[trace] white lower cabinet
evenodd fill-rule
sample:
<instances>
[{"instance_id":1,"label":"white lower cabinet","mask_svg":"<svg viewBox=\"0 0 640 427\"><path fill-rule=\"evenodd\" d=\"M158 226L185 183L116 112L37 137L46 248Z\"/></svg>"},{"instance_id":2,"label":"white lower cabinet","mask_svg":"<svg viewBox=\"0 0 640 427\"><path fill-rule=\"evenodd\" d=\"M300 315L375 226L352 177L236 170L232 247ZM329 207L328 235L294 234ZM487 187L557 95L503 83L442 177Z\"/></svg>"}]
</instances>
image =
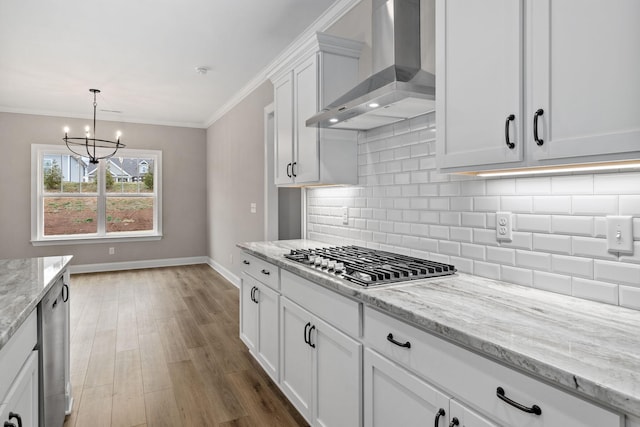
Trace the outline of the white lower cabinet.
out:
<instances>
[{"instance_id":1,"label":"white lower cabinet","mask_svg":"<svg viewBox=\"0 0 640 427\"><path fill-rule=\"evenodd\" d=\"M3 402L0 406L0 421L5 427L34 426L38 426L38 351L32 351L26 361L17 377L11 386Z\"/></svg>"},{"instance_id":2,"label":"white lower cabinet","mask_svg":"<svg viewBox=\"0 0 640 427\"><path fill-rule=\"evenodd\" d=\"M407 427L431 425L427 420L433 420L433 426L447 426L449 422L449 397L385 357L372 350L367 348L364 352L364 427L403 426Z\"/></svg>"},{"instance_id":3,"label":"white lower cabinet","mask_svg":"<svg viewBox=\"0 0 640 427\"><path fill-rule=\"evenodd\" d=\"M281 387L284 393L310 424L314 426L361 426L361 375L362 345L353 339L283 296L281 303Z\"/></svg>"},{"instance_id":4,"label":"white lower cabinet","mask_svg":"<svg viewBox=\"0 0 640 427\"><path fill-rule=\"evenodd\" d=\"M277 382L279 378L279 294L247 274L243 272L241 283L240 314L240 337L254 356L273 380Z\"/></svg>"}]
</instances>

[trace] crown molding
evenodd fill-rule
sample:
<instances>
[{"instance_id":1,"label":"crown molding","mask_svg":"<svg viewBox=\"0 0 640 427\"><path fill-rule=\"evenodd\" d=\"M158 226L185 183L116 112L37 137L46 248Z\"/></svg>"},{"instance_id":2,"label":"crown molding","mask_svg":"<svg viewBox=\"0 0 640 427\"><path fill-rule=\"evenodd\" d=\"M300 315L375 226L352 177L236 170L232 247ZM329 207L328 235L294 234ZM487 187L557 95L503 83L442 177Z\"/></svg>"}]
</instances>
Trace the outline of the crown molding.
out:
<instances>
[{"instance_id":1,"label":"crown molding","mask_svg":"<svg viewBox=\"0 0 640 427\"><path fill-rule=\"evenodd\" d=\"M302 50L309 44L315 33L325 31L360 2L362 0L337 0L332 6L303 32L268 65L262 70L228 101L207 120L202 127L208 128L228 112L273 75L282 65L283 61L287 61L290 58L297 52Z\"/></svg>"}]
</instances>

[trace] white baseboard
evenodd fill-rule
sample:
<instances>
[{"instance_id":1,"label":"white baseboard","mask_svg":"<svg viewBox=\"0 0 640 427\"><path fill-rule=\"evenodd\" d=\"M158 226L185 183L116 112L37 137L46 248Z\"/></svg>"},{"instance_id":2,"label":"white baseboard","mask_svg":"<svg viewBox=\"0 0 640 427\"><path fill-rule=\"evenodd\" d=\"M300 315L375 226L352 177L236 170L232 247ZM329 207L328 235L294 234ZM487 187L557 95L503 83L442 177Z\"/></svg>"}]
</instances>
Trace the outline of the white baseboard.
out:
<instances>
[{"instance_id":1,"label":"white baseboard","mask_svg":"<svg viewBox=\"0 0 640 427\"><path fill-rule=\"evenodd\" d=\"M207 258L207 263L211 268L215 270L231 283L238 288L240 287L240 278L229 270L211 258Z\"/></svg>"},{"instance_id":2,"label":"white baseboard","mask_svg":"<svg viewBox=\"0 0 640 427\"><path fill-rule=\"evenodd\" d=\"M208 257L203 256L201 257L192 257L165 259L160 259L136 261L131 261L93 264L75 265L70 266L70 274L87 273L102 272L126 270L174 266L200 264L207 264L211 265Z\"/></svg>"}]
</instances>

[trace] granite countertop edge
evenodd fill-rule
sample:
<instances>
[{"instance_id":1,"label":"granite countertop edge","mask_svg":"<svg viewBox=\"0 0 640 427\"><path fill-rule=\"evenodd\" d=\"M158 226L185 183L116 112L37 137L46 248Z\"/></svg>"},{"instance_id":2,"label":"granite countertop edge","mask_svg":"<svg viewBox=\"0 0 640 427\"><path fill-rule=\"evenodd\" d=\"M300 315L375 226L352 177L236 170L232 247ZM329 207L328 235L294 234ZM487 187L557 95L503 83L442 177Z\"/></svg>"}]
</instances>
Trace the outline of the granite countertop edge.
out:
<instances>
[{"instance_id":1,"label":"granite countertop edge","mask_svg":"<svg viewBox=\"0 0 640 427\"><path fill-rule=\"evenodd\" d=\"M623 413L640 417L640 389L638 394L630 394L589 377L566 368L557 366L541 357L533 356L479 336L471 334L449 323L423 313L418 314L409 307L397 303L398 298L388 298L397 289L419 286L427 291L428 281L417 281L398 287L385 287L366 289L312 270L307 267L286 259L282 255L292 249L303 247L314 247L333 246L326 243L308 240L291 240L287 241L238 243L237 246L248 253L322 286L333 290L343 295L357 299L366 304L465 348L516 369L595 402L615 409ZM565 296L508 283L459 273L457 279L492 284L497 287L514 288L522 288L538 294L549 294L551 298L571 298ZM609 306L604 304L573 299L580 305ZM622 311L635 312L621 307Z\"/></svg>"},{"instance_id":2,"label":"granite countertop edge","mask_svg":"<svg viewBox=\"0 0 640 427\"><path fill-rule=\"evenodd\" d=\"M0 352L36 308L39 302L41 301L60 275L69 264L73 256L65 256L63 264L57 272L53 274L47 284L36 293L32 294L28 300L20 303L20 306L16 309L14 306L13 311L14 316L7 326L3 327L0 331ZM14 314L17 310L17 315Z\"/></svg>"}]
</instances>

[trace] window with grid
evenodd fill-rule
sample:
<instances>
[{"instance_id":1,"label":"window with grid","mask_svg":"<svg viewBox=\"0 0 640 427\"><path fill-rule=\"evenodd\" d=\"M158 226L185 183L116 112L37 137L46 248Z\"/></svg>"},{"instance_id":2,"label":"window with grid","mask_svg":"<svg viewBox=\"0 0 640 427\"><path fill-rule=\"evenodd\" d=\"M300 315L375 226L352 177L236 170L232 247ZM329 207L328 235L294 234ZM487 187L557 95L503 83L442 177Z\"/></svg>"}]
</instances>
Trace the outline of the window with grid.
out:
<instances>
[{"instance_id":1,"label":"window with grid","mask_svg":"<svg viewBox=\"0 0 640 427\"><path fill-rule=\"evenodd\" d=\"M157 150L142 150L120 149L114 157L92 164L85 158L69 152L65 147L45 145L32 145L32 240L34 244L72 240L89 242L95 240L115 238L128 239L159 238L161 234L161 205L160 201L161 175L161 152Z\"/></svg>"}]
</instances>

